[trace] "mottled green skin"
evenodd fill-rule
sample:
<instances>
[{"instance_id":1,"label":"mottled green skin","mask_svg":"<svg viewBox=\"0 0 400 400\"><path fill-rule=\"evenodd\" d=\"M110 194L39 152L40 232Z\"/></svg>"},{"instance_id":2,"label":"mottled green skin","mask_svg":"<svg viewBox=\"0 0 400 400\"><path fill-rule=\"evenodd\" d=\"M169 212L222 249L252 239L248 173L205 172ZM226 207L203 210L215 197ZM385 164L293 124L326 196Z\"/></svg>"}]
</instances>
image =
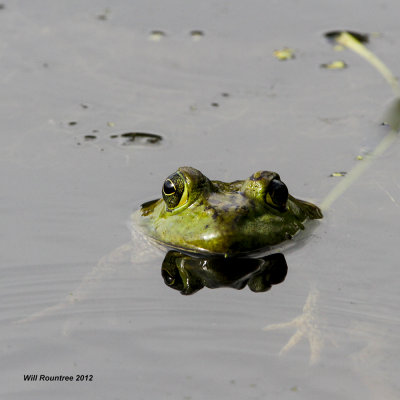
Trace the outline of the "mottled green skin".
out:
<instances>
[{"instance_id":1,"label":"mottled green skin","mask_svg":"<svg viewBox=\"0 0 400 400\"><path fill-rule=\"evenodd\" d=\"M177 170L186 180L188 199L185 204L171 211L167 209L165 202L161 199L146 203L133 216L135 222L147 236L159 243L171 248L192 253L213 254L219 254L230 256L257 251L280 243L289 239L300 230L304 229L303 222L308 219L315 219L322 218L322 213L318 207L310 203L296 199L289 195L285 209L281 210L268 204L265 200L267 187L272 179L280 178L275 172L260 171L252 175L249 179L227 183L216 181L211 181L199 171L190 167L182 167Z\"/></svg>"}]
</instances>

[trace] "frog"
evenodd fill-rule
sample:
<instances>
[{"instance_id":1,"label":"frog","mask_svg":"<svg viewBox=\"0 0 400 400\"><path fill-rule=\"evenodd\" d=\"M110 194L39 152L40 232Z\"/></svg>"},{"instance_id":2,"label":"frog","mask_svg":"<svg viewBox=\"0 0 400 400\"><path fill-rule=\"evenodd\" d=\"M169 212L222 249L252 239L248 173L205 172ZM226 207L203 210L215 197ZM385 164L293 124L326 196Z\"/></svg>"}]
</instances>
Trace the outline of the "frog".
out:
<instances>
[{"instance_id":1,"label":"frog","mask_svg":"<svg viewBox=\"0 0 400 400\"><path fill-rule=\"evenodd\" d=\"M193 255L231 257L264 251L291 239L305 228L305 221L324 218L320 208L312 203L298 199L289 194L288 188L276 172L260 170L254 173L247 179L228 182L208 179L202 172L192 167L186 166L179 168L166 178L162 186L162 197L143 203L132 216L132 222L152 243L170 249Z\"/></svg>"}]
</instances>

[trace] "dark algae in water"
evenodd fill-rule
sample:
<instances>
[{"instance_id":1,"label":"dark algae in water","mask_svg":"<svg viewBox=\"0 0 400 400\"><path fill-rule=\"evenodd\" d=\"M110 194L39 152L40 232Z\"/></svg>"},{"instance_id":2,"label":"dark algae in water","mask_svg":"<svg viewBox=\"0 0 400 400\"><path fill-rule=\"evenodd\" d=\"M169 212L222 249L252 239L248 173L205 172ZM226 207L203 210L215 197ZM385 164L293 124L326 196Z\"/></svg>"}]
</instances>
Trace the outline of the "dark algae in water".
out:
<instances>
[{"instance_id":1,"label":"dark algae in water","mask_svg":"<svg viewBox=\"0 0 400 400\"><path fill-rule=\"evenodd\" d=\"M97 136L93 135L85 135L84 138L86 141L89 141L97 139Z\"/></svg>"},{"instance_id":2,"label":"dark algae in water","mask_svg":"<svg viewBox=\"0 0 400 400\"><path fill-rule=\"evenodd\" d=\"M117 138L117 144L121 146L152 146L157 145L163 140L162 136L156 134L140 132L128 132L121 134L112 134L108 137L113 141ZM103 141L103 137L95 134L98 133L98 130L93 130L91 134L87 134L82 137L85 142L93 142L97 140Z\"/></svg>"},{"instance_id":3,"label":"dark algae in water","mask_svg":"<svg viewBox=\"0 0 400 400\"><path fill-rule=\"evenodd\" d=\"M151 133L137 132L128 132L118 135L114 134L109 137L113 139L119 138L123 139L122 145L148 145L159 144L163 139L161 135Z\"/></svg>"}]
</instances>

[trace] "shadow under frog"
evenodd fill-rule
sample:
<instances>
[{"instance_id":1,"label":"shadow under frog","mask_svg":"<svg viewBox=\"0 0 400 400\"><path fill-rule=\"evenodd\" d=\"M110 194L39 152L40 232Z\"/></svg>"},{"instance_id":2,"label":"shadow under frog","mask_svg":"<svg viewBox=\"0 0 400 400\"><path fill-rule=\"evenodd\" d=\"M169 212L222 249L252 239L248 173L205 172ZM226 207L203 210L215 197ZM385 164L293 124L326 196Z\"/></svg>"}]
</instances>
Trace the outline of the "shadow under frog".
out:
<instances>
[{"instance_id":1,"label":"shadow under frog","mask_svg":"<svg viewBox=\"0 0 400 400\"><path fill-rule=\"evenodd\" d=\"M284 281L287 273L287 266L285 258L282 253L278 253L259 258L253 258L195 257L175 251L169 251L166 255L162 264L161 271L162 276L166 285L178 291L184 295L188 295L193 294L205 287L212 289L223 287L229 287L240 290L247 285L252 292L263 292L268 291L271 287Z\"/></svg>"}]
</instances>

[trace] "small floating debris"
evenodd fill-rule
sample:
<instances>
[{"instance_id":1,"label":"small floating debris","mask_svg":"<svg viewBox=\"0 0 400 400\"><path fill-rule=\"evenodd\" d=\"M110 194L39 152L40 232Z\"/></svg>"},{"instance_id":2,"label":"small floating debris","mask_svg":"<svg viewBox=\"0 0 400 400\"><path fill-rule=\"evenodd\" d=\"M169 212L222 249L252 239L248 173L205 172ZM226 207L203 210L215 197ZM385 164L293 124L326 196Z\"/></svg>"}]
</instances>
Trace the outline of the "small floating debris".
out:
<instances>
[{"instance_id":1,"label":"small floating debris","mask_svg":"<svg viewBox=\"0 0 400 400\"><path fill-rule=\"evenodd\" d=\"M330 63L322 64L321 63L321 68L328 69L344 69L348 67L348 66L344 61L338 60L339 61L334 61Z\"/></svg>"},{"instance_id":2,"label":"small floating debris","mask_svg":"<svg viewBox=\"0 0 400 400\"><path fill-rule=\"evenodd\" d=\"M129 132L118 135L114 134L109 137L112 139L120 138L124 140L120 143L123 145L133 145L140 144L138 145L158 144L163 140L162 136L156 134L140 132Z\"/></svg>"},{"instance_id":3,"label":"small floating debris","mask_svg":"<svg viewBox=\"0 0 400 400\"><path fill-rule=\"evenodd\" d=\"M336 31L331 31L327 32L324 36L329 40L336 42L336 41L339 37L341 34L346 33L352 36L361 43L368 43L369 41L369 35L367 34L357 32L348 30L334 30Z\"/></svg>"},{"instance_id":4,"label":"small floating debris","mask_svg":"<svg viewBox=\"0 0 400 400\"><path fill-rule=\"evenodd\" d=\"M214 102L210 104L212 105L211 106L215 107L219 107L219 103L215 102Z\"/></svg>"},{"instance_id":5,"label":"small floating debris","mask_svg":"<svg viewBox=\"0 0 400 400\"><path fill-rule=\"evenodd\" d=\"M340 172L332 172L334 173L330 174L330 177L342 177L346 175L348 173L344 171Z\"/></svg>"},{"instance_id":6,"label":"small floating debris","mask_svg":"<svg viewBox=\"0 0 400 400\"><path fill-rule=\"evenodd\" d=\"M228 97L231 95L229 93L225 92L221 93L221 96L224 97Z\"/></svg>"},{"instance_id":7,"label":"small floating debris","mask_svg":"<svg viewBox=\"0 0 400 400\"><path fill-rule=\"evenodd\" d=\"M286 47L280 50L275 50L273 53L273 54L278 60L282 61L295 58L294 49L288 48Z\"/></svg>"},{"instance_id":8,"label":"small floating debris","mask_svg":"<svg viewBox=\"0 0 400 400\"><path fill-rule=\"evenodd\" d=\"M85 135L84 138L86 141L91 141L97 139L97 136L93 135Z\"/></svg>"},{"instance_id":9,"label":"small floating debris","mask_svg":"<svg viewBox=\"0 0 400 400\"><path fill-rule=\"evenodd\" d=\"M361 155L358 155L356 158L356 160L360 161L364 159L365 158Z\"/></svg>"},{"instance_id":10,"label":"small floating debris","mask_svg":"<svg viewBox=\"0 0 400 400\"><path fill-rule=\"evenodd\" d=\"M148 38L149 40L157 42L164 38L166 36L165 32L164 32L160 30L155 30L151 31Z\"/></svg>"},{"instance_id":11,"label":"small floating debris","mask_svg":"<svg viewBox=\"0 0 400 400\"><path fill-rule=\"evenodd\" d=\"M198 41L202 39L204 35L204 32L200 30L193 30L190 32L191 38L192 36L193 41Z\"/></svg>"},{"instance_id":12,"label":"small floating debris","mask_svg":"<svg viewBox=\"0 0 400 400\"><path fill-rule=\"evenodd\" d=\"M115 123L113 122L107 122L107 126L110 127L114 127L115 125Z\"/></svg>"},{"instance_id":13,"label":"small floating debris","mask_svg":"<svg viewBox=\"0 0 400 400\"><path fill-rule=\"evenodd\" d=\"M109 9L105 9L103 13L97 16L97 19L100 20L104 21L107 20L111 12L111 10Z\"/></svg>"},{"instance_id":14,"label":"small floating debris","mask_svg":"<svg viewBox=\"0 0 400 400\"><path fill-rule=\"evenodd\" d=\"M82 104L84 103L80 104L80 105L83 109L87 109L90 107L86 104Z\"/></svg>"},{"instance_id":15,"label":"small floating debris","mask_svg":"<svg viewBox=\"0 0 400 400\"><path fill-rule=\"evenodd\" d=\"M68 123L68 125L73 126L77 125L77 122L76 121L72 121Z\"/></svg>"}]
</instances>

